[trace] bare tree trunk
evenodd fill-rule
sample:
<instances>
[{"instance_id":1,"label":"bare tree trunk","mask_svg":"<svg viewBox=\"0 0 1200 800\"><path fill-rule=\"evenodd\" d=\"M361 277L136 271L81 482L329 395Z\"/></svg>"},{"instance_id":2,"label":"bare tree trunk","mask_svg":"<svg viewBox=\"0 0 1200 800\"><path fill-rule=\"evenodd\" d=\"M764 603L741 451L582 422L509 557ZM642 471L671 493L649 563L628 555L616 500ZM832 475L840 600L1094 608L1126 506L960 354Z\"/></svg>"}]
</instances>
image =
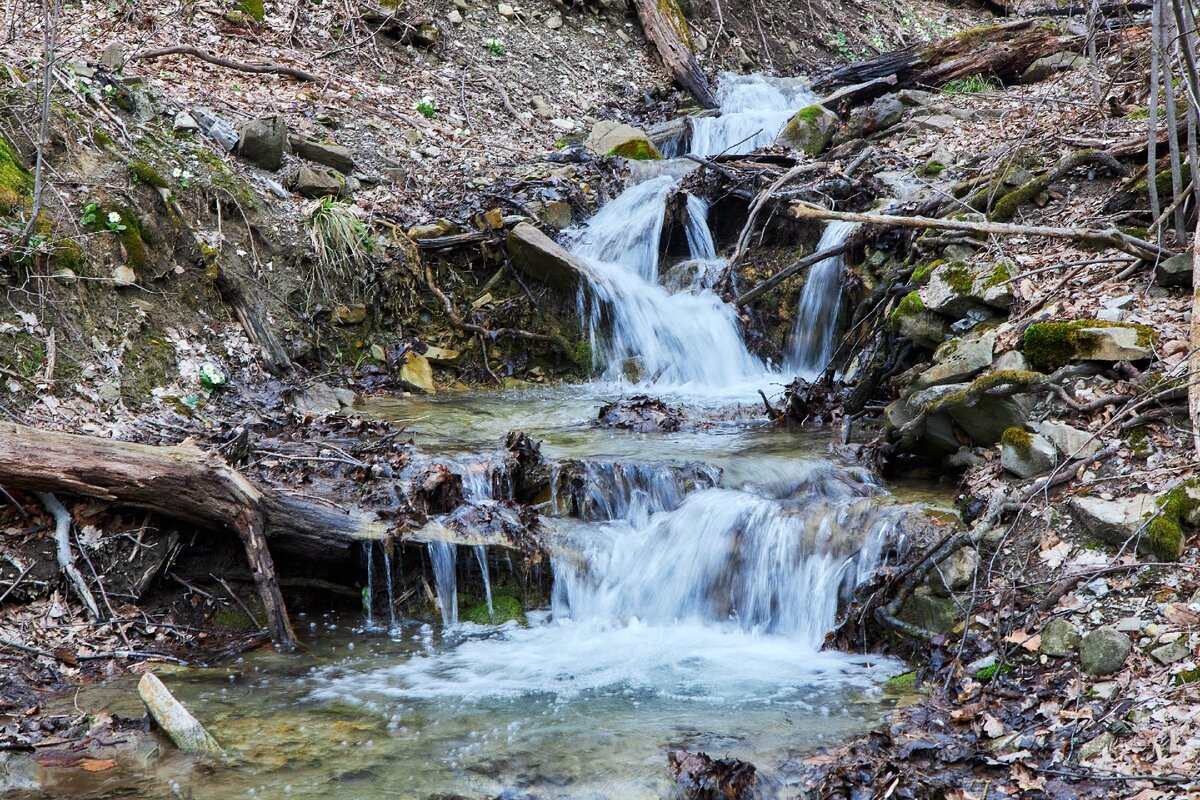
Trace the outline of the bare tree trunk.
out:
<instances>
[{"instance_id":1,"label":"bare tree trunk","mask_svg":"<svg viewBox=\"0 0 1200 800\"><path fill-rule=\"evenodd\" d=\"M1193 443L1197 453L1200 454L1200 211L1198 211L1196 232L1193 242L1193 273L1192 277L1193 299L1189 336L1189 350L1187 380L1187 391L1189 414L1192 429Z\"/></svg>"},{"instance_id":2,"label":"bare tree trunk","mask_svg":"<svg viewBox=\"0 0 1200 800\"><path fill-rule=\"evenodd\" d=\"M676 82L693 95L703 108L718 108L718 102L705 74L688 44L689 33L683 14L676 0L633 0L646 37L655 47L665 65L672 74Z\"/></svg>"}]
</instances>

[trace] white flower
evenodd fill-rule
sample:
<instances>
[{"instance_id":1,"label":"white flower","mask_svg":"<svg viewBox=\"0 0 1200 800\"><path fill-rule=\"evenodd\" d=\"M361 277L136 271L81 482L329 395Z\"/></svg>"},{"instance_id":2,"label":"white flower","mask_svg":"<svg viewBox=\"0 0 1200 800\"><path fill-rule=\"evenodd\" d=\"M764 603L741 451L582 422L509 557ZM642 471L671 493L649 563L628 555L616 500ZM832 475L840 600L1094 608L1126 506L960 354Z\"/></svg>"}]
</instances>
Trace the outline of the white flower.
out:
<instances>
[{"instance_id":1,"label":"white flower","mask_svg":"<svg viewBox=\"0 0 1200 800\"><path fill-rule=\"evenodd\" d=\"M121 221L121 215L117 212L110 212L107 217L109 222L113 224L119 224Z\"/></svg>"},{"instance_id":2,"label":"white flower","mask_svg":"<svg viewBox=\"0 0 1200 800\"><path fill-rule=\"evenodd\" d=\"M183 171L178 166L172 170L172 177L178 178L183 175Z\"/></svg>"}]
</instances>

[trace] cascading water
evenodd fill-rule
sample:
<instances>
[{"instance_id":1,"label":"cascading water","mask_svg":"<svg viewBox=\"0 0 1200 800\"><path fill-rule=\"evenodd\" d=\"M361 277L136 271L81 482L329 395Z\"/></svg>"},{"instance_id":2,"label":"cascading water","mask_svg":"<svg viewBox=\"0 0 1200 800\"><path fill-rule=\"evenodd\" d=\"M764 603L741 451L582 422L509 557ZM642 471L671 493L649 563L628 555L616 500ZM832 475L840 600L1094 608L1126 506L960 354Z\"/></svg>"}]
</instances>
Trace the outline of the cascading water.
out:
<instances>
[{"instance_id":1,"label":"cascading water","mask_svg":"<svg viewBox=\"0 0 1200 800\"><path fill-rule=\"evenodd\" d=\"M840 302L844 258L839 255L824 259L811 267L802 292L794 325L790 360L788 365L795 374L807 380L812 380L825 370L833 356ZM835 247L845 241L855 227L853 222L833 221L828 224L816 248L817 252Z\"/></svg>"},{"instance_id":2,"label":"cascading water","mask_svg":"<svg viewBox=\"0 0 1200 800\"><path fill-rule=\"evenodd\" d=\"M699 155L714 155L719 153L744 154L773 143L784 126L795 112L817 100L807 83L794 79L779 79L756 75L738 75L726 73L721 76L718 93L718 100L721 112L719 116L694 118L690 120L692 137L685 151Z\"/></svg>"}]
</instances>

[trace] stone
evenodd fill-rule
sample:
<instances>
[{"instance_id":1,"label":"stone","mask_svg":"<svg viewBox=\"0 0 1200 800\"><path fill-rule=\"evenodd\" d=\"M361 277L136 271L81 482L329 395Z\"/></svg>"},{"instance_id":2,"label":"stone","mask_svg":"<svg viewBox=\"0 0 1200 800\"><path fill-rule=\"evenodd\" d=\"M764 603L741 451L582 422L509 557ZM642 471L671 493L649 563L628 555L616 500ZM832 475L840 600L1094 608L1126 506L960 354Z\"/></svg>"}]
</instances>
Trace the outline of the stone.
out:
<instances>
[{"instance_id":1,"label":"stone","mask_svg":"<svg viewBox=\"0 0 1200 800\"><path fill-rule=\"evenodd\" d=\"M281 114L247 122L242 129L238 143L238 154L243 158L269 171L276 171L281 167L287 142L287 133L286 122Z\"/></svg>"},{"instance_id":2,"label":"stone","mask_svg":"<svg viewBox=\"0 0 1200 800\"><path fill-rule=\"evenodd\" d=\"M459 25L463 24L464 20L458 9L453 9L446 15L449 22L454 25Z\"/></svg>"},{"instance_id":3,"label":"stone","mask_svg":"<svg viewBox=\"0 0 1200 800\"><path fill-rule=\"evenodd\" d=\"M444 365L454 363L461 355L460 351L450 348L446 348L434 346L427 346L424 356L432 363Z\"/></svg>"},{"instance_id":4,"label":"stone","mask_svg":"<svg viewBox=\"0 0 1200 800\"><path fill-rule=\"evenodd\" d=\"M1012 305L1014 298L1007 282L1010 275L1009 265L1002 261L988 267L967 264L961 261L949 261L938 266L929 273L927 285L919 291L924 307L942 314L957 318L980 306L1004 310Z\"/></svg>"},{"instance_id":5,"label":"stone","mask_svg":"<svg viewBox=\"0 0 1200 800\"><path fill-rule=\"evenodd\" d=\"M1152 352L1149 346L1141 342L1143 335L1139 329L1134 327L1116 326L1112 327L1081 328L1079 332L1091 338L1090 345L1086 350L1079 353L1078 358L1085 360L1110 361L1134 361L1152 358Z\"/></svg>"},{"instance_id":6,"label":"stone","mask_svg":"<svg viewBox=\"0 0 1200 800\"><path fill-rule=\"evenodd\" d=\"M822 106L814 104L799 111L786 123L776 143L789 148L799 150L810 156L817 156L826 149L832 141L839 119L836 114Z\"/></svg>"},{"instance_id":7,"label":"stone","mask_svg":"<svg viewBox=\"0 0 1200 800\"><path fill-rule=\"evenodd\" d=\"M899 100L906 105L915 107L925 105L929 103L938 97L935 93L923 90L911 89L903 89L895 94Z\"/></svg>"},{"instance_id":8,"label":"stone","mask_svg":"<svg viewBox=\"0 0 1200 800\"><path fill-rule=\"evenodd\" d=\"M940 345L934 353L934 366L922 373L914 383L915 388L922 389L932 386L947 383L959 383L970 380L991 366L996 336L994 330L979 336L967 336L960 339L953 339Z\"/></svg>"},{"instance_id":9,"label":"stone","mask_svg":"<svg viewBox=\"0 0 1200 800\"><path fill-rule=\"evenodd\" d=\"M1115 736L1108 731L1104 731L1085 743L1079 748L1078 755L1078 759L1082 762L1103 754L1111 748L1115 742Z\"/></svg>"},{"instance_id":10,"label":"stone","mask_svg":"<svg viewBox=\"0 0 1200 800\"><path fill-rule=\"evenodd\" d=\"M125 265L122 265L115 268L112 273L112 281L114 286L121 287L127 287L136 283L137 279L137 275L133 269Z\"/></svg>"},{"instance_id":11,"label":"stone","mask_svg":"<svg viewBox=\"0 0 1200 800\"><path fill-rule=\"evenodd\" d=\"M1010 350L1000 355L993 364L993 371L1017 371L1024 372L1029 371L1029 365L1023 353L1017 350Z\"/></svg>"},{"instance_id":12,"label":"stone","mask_svg":"<svg viewBox=\"0 0 1200 800\"><path fill-rule=\"evenodd\" d=\"M436 394L436 388L434 383L431 364L426 357L413 351L409 351L404 354L404 360L399 373L399 380L408 388L430 394Z\"/></svg>"},{"instance_id":13,"label":"stone","mask_svg":"<svg viewBox=\"0 0 1200 800\"><path fill-rule=\"evenodd\" d=\"M306 164L301 166L299 171L292 183L291 189L304 197L317 198L330 196L344 198L350 194L345 179L335 171L322 167L311 167Z\"/></svg>"},{"instance_id":14,"label":"stone","mask_svg":"<svg viewBox=\"0 0 1200 800\"><path fill-rule=\"evenodd\" d=\"M832 139L834 145L859 138L866 137L895 125L902 117L905 106L895 94L881 96L868 105L856 107L851 111L846 120L836 131Z\"/></svg>"},{"instance_id":15,"label":"stone","mask_svg":"<svg viewBox=\"0 0 1200 800\"><path fill-rule=\"evenodd\" d=\"M239 134L229 123L219 117L209 109L202 107L194 107L190 112L199 125L201 131L215 140L228 152L232 152L237 147L239 140Z\"/></svg>"},{"instance_id":16,"label":"stone","mask_svg":"<svg viewBox=\"0 0 1200 800\"><path fill-rule=\"evenodd\" d=\"M1191 287L1193 274L1193 255L1185 252L1160 261L1155 266L1155 283L1162 287Z\"/></svg>"},{"instance_id":17,"label":"stone","mask_svg":"<svg viewBox=\"0 0 1200 800\"><path fill-rule=\"evenodd\" d=\"M928 630L940 633L948 631L956 626L960 617L958 606L953 599L934 596L926 587L919 587L905 602L897 615L901 620Z\"/></svg>"},{"instance_id":18,"label":"stone","mask_svg":"<svg viewBox=\"0 0 1200 800\"><path fill-rule=\"evenodd\" d=\"M644 132L626 124L609 120L603 120L596 123L585 141L585 147L601 156L618 156L635 160L657 160L662 158L661 154Z\"/></svg>"},{"instance_id":19,"label":"stone","mask_svg":"<svg viewBox=\"0 0 1200 800\"><path fill-rule=\"evenodd\" d=\"M346 175L351 174L356 168L352 151L345 146L329 143L323 143L300 137L289 137L289 143L294 154L305 160L326 166Z\"/></svg>"},{"instance_id":20,"label":"stone","mask_svg":"<svg viewBox=\"0 0 1200 800\"><path fill-rule=\"evenodd\" d=\"M104 50L99 60L101 65L111 72L118 72L123 68L125 61L125 53L121 44L117 42L111 42Z\"/></svg>"},{"instance_id":21,"label":"stone","mask_svg":"<svg viewBox=\"0 0 1200 800\"><path fill-rule=\"evenodd\" d=\"M1028 411L1022 406L1017 397L994 397L985 395L975 399L971 405L956 405L950 406L944 410L977 444L988 446L998 442L1005 431L1011 428L1024 428L1027 423ZM950 384L950 386L964 387L965 385Z\"/></svg>"},{"instance_id":22,"label":"stone","mask_svg":"<svg viewBox=\"0 0 1200 800\"><path fill-rule=\"evenodd\" d=\"M199 130L200 126L192 114L186 111L181 111L174 116L173 123L173 129L177 131L185 131L187 132Z\"/></svg>"},{"instance_id":23,"label":"stone","mask_svg":"<svg viewBox=\"0 0 1200 800\"><path fill-rule=\"evenodd\" d=\"M978 566L978 552L972 547L963 547L929 572L928 584L932 593L940 597L949 597L953 592L966 590L972 583Z\"/></svg>"},{"instance_id":24,"label":"stone","mask_svg":"<svg viewBox=\"0 0 1200 800\"><path fill-rule=\"evenodd\" d=\"M413 240L438 238L454 234L458 229L454 223L444 218L433 222L411 227L406 231L406 235Z\"/></svg>"},{"instance_id":25,"label":"stone","mask_svg":"<svg viewBox=\"0 0 1200 800\"><path fill-rule=\"evenodd\" d=\"M554 118L554 111L542 95L533 95L528 102L536 115L546 119Z\"/></svg>"},{"instance_id":26,"label":"stone","mask_svg":"<svg viewBox=\"0 0 1200 800\"><path fill-rule=\"evenodd\" d=\"M558 230L564 230L572 224L573 219L570 204L560 200L553 200L546 203L540 215L541 221Z\"/></svg>"},{"instance_id":27,"label":"stone","mask_svg":"<svg viewBox=\"0 0 1200 800\"><path fill-rule=\"evenodd\" d=\"M1001 468L1022 478L1030 478L1047 472L1057 464L1057 452L1053 444L1039 434L1031 434L1021 430L1015 437L1007 431L1001 436Z\"/></svg>"},{"instance_id":28,"label":"stone","mask_svg":"<svg viewBox=\"0 0 1200 800\"><path fill-rule=\"evenodd\" d=\"M113 405L117 403L121 400L121 391L119 385L111 382L106 382L97 386L97 395L100 401L104 405Z\"/></svg>"},{"instance_id":29,"label":"stone","mask_svg":"<svg viewBox=\"0 0 1200 800\"><path fill-rule=\"evenodd\" d=\"M1186 641L1181 639L1162 645L1150 651L1150 656L1161 664L1168 665L1182 660L1192 655L1192 652Z\"/></svg>"},{"instance_id":30,"label":"stone","mask_svg":"<svg viewBox=\"0 0 1200 800\"><path fill-rule=\"evenodd\" d=\"M367 320L367 307L362 304L356 304L352 306L339 305L334 308L331 314L331 319L335 324L344 325L359 324Z\"/></svg>"},{"instance_id":31,"label":"stone","mask_svg":"<svg viewBox=\"0 0 1200 800\"><path fill-rule=\"evenodd\" d=\"M1066 619L1054 618L1047 622L1041 632L1039 651L1047 656L1056 657L1065 657L1073 655L1079 647L1081 636L1077 627Z\"/></svg>"},{"instance_id":32,"label":"stone","mask_svg":"<svg viewBox=\"0 0 1200 800\"><path fill-rule=\"evenodd\" d=\"M513 6L507 3L500 3L497 7L498 12L502 17L511 18L515 16L515 10Z\"/></svg>"},{"instance_id":33,"label":"stone","mask_svg":"<svg viewBox=\"0 0 1200 800\"><path fill-rule=\"evenodd\" d=\"M1091 496L1077 496L1070 499L1067 504L1068 511L1080 527L1091 536L1119 547L1139 532L1146 517L1158 510L1152 495L1139 495L1116 500L1107 500Z\"/></svg>"},{"instance_id":34,"label":"stone","mask_svg":"<svg viewBox=\"0 0 1200 800\"><path fill-rule=\"evenodd\" d=\"M1101 446L1099 440L1086 431L1081 430L1060 422L1044 421L1037 426L1038 433L1051 442L1063 456L1074 458L1089 458L1099 451Z\"/></svg>"},{"instance_id":35,"label":"stone","mask_svg":"<svg viewBox=\"0 0 1200 800\"><path fill-rule=\"evenodd\" d=\"M903 314L895 317L898 333L918 345L931 349L937 348L945 339L948 334L948 327L944 318L933 312L922 309L915 313Z\"/></svg>"},{"instance_id":36,"label":"stone","mask_svg":"<svg viewBox=\"0 0 1200 800\"><path fill-rule=\"evenodd\" d=\"M1126 317L1126 313L1119 309L1105 308L1097 311L1095 315L1096 319L1108 322L1120 322L1124 321Z\"/></svg>"},{"instance_id":37,"label":"stone","mask_svg":"<svg viewBox=\"0 0 1200 800\"><path fill-rule=\"evenodd\" d=\"M549 30L557 30L563 27L563 19L561 15L553 12L546 20L545 25Z\"/></svg>"},{"instance_id":38,"label":"stone","mask_svg":"<svg viewBox=\"0 0 1200 800\"><path fill-rule=\"evenodd\" d=\"M588 271L587 264L567 251L531 224L523 222L512 228L507 237L507 250L512 265L525 274L573 295L581 279Z\"/></svg>"},{"instance_id":39,"label":"stone","mask_svg":"<svg viewBox=\"0 0 1200 800\"><path fill-rule=\"evenodd\" d=\"M958 124L958 120L954 117L947 114L935 114L914 119L914 124L917 129L931 132L937 134L943 134L953 130Z\"/></svg>"},{"instance_id":40,"label":"stone","mask_svg":"<svg viewBox=\"0 0 1200 800\"><path fill-rule=\"evenodd\" d=\"M306 387L294 394L291 399L292 406L298 411L303 414L327 415L338 414L343 408L352 406L356 400L356 395L348 389L334 388L323 382L317 382Z\"/></svg>"},{"instance_id":41,"label":"stone","mask_svg":"<svg viewBox=\"0 0 1200 800\"><path fill-rule=\"evenodd\" d=\"M1025 84L1037 83L1045 80L1055 73L1086 67L1088 63L1087 58L1079 54L1064 51L1040 58L1034 61L1020 76L1020 83Z\"/></svg>"},{"instance_id":42,"label":"stone","mask_svg":"<svg viewBox=\"0 0 1200 800\"><path fill-rule=\"evenodd\" d=\"M1121 670L1133 647L1128 636L1110 627L1101 627L1082 636L1079 646L1080 665L1083 671L1090 675L1101 676L1113 674Z\"/></svg>"}]
</instances>

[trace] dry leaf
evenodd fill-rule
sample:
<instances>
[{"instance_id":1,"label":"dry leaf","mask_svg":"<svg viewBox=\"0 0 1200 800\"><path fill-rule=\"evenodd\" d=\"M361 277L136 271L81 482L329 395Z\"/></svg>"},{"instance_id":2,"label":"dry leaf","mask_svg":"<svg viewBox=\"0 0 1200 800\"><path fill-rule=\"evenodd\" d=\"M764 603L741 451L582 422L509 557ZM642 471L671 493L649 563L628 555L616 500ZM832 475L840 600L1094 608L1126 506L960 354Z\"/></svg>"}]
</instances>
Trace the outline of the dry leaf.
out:
<instances>
[{"instance_id":1,"label":"dry leaf","mask_svg":"<svg viewBox=\"0 0 1200 800\"><path fill-rule=\"evenodd\" d=\"M97 759L85 758L80 762L80 766L86 771L91 772L97 772L109 770L116 766L114 759Z\"/></svg>"},{"instance_id":2,"label":"dry leaf","mask_svg":"<svg viewBox=\"0 0 1200 800\"><path fill-rule=\"evenodd\" d=\"M1005 733L1006 729L1003 723L990 714L986 712L983 716L983 729L986 735L990 738L997 738Z\"/></svg>"}]
</instances>

